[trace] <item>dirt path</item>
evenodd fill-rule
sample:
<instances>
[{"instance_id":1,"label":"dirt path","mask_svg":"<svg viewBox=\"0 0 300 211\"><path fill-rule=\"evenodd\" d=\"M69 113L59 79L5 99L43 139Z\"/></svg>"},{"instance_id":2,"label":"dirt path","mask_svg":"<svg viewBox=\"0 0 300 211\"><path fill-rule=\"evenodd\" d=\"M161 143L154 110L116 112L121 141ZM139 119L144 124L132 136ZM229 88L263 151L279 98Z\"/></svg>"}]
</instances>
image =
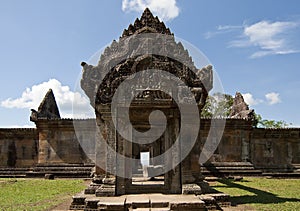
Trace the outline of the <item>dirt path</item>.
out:
<instances>
[{"instance_id":1,"label":"dirt path","mask_svg":"<svg viewBox=\"0 0 300 211\"><path fill-rule=\"evenodd\" d=\"M66 199L61 203L59 204L52 207L53 208L48 209L48 211L64 211L69 210L69 208L72 202L72 196L77 194L73 194L73 195L63 197ZM84 180L84 183L86 187L91 183L91 179L86 179L88 180Z\"/></svg>"},{"instance_id":2,"label":"dirt path","mask_svg":"<svg viewBox=\"0 0 300 211\"><path fill-rule=\"evenodd\" d=\"M49 209L49 211L51 210L52 211L62 211L69 210L69 208L72 202L72 198L70 195L70 197L60 204L53 207L54 208Z\"/></svg>"}]
</instances>

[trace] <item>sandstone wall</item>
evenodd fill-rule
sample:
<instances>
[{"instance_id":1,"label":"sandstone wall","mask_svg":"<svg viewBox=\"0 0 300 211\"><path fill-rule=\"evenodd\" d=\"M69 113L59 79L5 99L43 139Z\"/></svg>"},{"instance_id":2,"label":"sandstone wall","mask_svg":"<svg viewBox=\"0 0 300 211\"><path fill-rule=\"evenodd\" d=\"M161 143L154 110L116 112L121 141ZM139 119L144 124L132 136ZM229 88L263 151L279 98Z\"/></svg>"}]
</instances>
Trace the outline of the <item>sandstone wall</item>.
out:
<instances>
[{"instance_id":1,"label":"sandstone wall","mask_svg":"<svg viewBox=\"0 0 300 211\"><path fill-rule=\"evenodd\" d=\"M0 129L0 167L30 167L37 163L38 147L38 133L36 129L30 128L18 129Z\"/></svg>"},{"instance_id":2,"label":"sandstone wall","mask_svg":"<svg viewBox=\"0 0 300 211\"><path fill-rule=\"evenodd\" d=\"M94 156L95 152L95 120L83 120L61 119L55 119L49 120L45 119L41 119L36 123L39 133L39 150L38 163L41 164L67 163L72 164L81 164L94 162L90 158ZM80 133L76 133L74 127L73 121L77 121L77 130L80 130ZM83 143L84 141L85 148L79 143L80 139Z\"/></svg>"},{"instance_id":3,"label":"sandstone wall","mask_svg":"<svg viewBox=\"0 0 300 211\"><path fill-rule=\"evenodd\" d=\"M266 171L278 171L292 170L294 164L300 164L300 129L258 129L253 129L251 140L251 160L255 167L263 169Z\"/></svg>"},{"instance_id":4,"label":"sandstone wall","mask_svg":"<svg viewBox=\"0 0 300 211\"><path fill-rule=\"evenodd\" d=\"M66 163L74 164L93 163L95 154L95 120L77 120L65 119L49 120L46 119L37 121L37 129L0 129L0 167L30 167L37 164ZM238 119L227 119L223 134L220 142L209 162L239 162L248 161L254 164L255 168L262 169L266 171L282 171L291 170L294 164L300 164L300 129L272 129L252 128L249 121ZM200 151L206 140L209 132L212 132L212 142L215 141L214 136L215 131L219 131L222 129L218 121L211 129L211 120L207 119L201 119L200 140L194 150ZM76 121L76 128L81 133L75 133L73 121ZM83 150L80 140L85 146Z\"/></svg>"},{"instance_id":5,"label":"sandstone wall","mask_svg":"<svg viewBox=\"0 0 300 211\"><path fill-rule=\"evenodd\" d=\"M222 137L218 146L213 155L209 160L209 162L234 162L249 161L249 152L250 136L252 128L250 121L243 120L239 119L215 120L215 124L212 123L212 120L208 119L201 119L201 128L200 132L201 142L202 148L207 138L209 133L211 133L211 141L214 145L218 144L218 139L216 133L221 133L224 129ZM221 126L225 124L224 128Z\"/></svg>"}]
</instances>

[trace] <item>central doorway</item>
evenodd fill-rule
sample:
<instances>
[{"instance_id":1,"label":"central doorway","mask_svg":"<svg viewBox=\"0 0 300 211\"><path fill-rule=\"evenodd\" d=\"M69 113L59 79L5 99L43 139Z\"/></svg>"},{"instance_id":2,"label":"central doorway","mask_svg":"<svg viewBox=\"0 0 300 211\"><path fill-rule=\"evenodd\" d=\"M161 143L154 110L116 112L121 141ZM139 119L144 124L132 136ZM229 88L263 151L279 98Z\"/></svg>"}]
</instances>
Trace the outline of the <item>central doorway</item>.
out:
<instances>
[{"instance_id":1,"label":"central doorway","mask_svg":"<svg viewBox=\"0 0 300 211\"><path fill-rule=\"evenodd\" d=\"M153 158L160 155L164 153L165 147L164 135L153 143L145 145L133 144L133 152L132 156L136 161L135 165L132 166L132 173L131 188L136 189L140 189L149 188L151 192L166 192L165 179L166 178L164 168L166 164L164 159L159 160L159 162Z\"/></svg>"},{"instance_id":2,"label":"central doorway","mask_svg":"<svg viewBox=\"0 0 300 211\"><path fill-rule=\"evenodd\" d=\"M167 118L167 125L163 134L156 140L152 142L147 140L152 138L150 137L139 137L133 130L131 133L133 140L140 140L142 141L137 143L126 141L119 136L117 136L118 149L122 149L124 154L128 157L130 156L133 159L129 159L124 163L120 164L124 166L117 165L117 169L127 172L127 178L123 178L117 177L116 186L116 195L129 194L156 193L177 194L182 192L181 175L181 165L174 166L170 171L165 167L173 163L174 158L180 158L180 141L176 143L178 146L176 151L171 151L167 156L165 152L172 147L176 140L179 129L178 128L180 125L176 122L177 118L174 118L174 113L173 109L169 108L168 109L164 108L163 111ZM141 113L146 114L134 117L132 122L134 129L140 132L149 130L149 123L147 125L149 114L153 108L148 112L143 109L143 112L134 112L141 114ZM151 129L156 127L160 127L160 125L151 125ZM140 143L148 143L146 144L138 144Z\"/></svg>"}]
</instances>

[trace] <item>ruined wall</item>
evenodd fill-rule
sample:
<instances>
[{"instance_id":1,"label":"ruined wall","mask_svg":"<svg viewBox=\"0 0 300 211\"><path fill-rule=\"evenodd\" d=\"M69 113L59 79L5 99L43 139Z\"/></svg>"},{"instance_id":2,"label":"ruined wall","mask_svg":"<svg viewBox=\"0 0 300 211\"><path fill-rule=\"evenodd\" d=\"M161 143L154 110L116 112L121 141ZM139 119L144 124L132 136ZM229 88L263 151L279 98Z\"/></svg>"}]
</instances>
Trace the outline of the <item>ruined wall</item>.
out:
<instances>
[{"instance_id":1,"label":"ruined wall","mask_svg":"<svg viewBox=\"0 0 300 211\"><path fill-rule=\"evenodd\" d=\"M36 129L30 128L21 128L19 129L0 129L0 167L30 167L37 163L38 147L38 133Z\"/></svg>"},{"instance_id":2,"label":"ruined wall","mask_svg":"<svg viewBox=\"0 0 300 211\"><path fill-rule=\"evenodd\" d=\"M292 170L294 164L300 164L300 129L253 129L251 140L251 160L255 167L263 169L266 171L281 171Z\"/></svg>"},{"instance_id":3,"label":"ruined wall","mask_svg":"<svg viewBox=\"0 0 300 211\"><path fill-rule=\"evenodd\" d=\"M41 164L61 163L78 164L89 163L93 162L89 159L89 156L93 156L95 153L95 125L94 120L83 120L61 119L53 119L49 120L45 119L41 119L36 122L39 134L39 148L38 163ZM85 142L85 145L90 149L87 151L88 157L85 152L85 151L79 143L79 139ZM81 130L81 134L75 133L73 121L76 121L80 126L76 129ZM80 135L80 137L76 136Z\"/></svg>"},{"instance_id":4,"label":"ruined wall","mask_svg":"<svg viewBox=\"0 0 300 211\"><path fill-rule=\"evenodd\" d=\"M265 171L293 171L293 164L300 164L300 128L275 129L253 128L250 121L239 119L227 119L222 138L218 146L213 155L208 162L243 162L248 161L252 163L255 168ZM209 132L211 119L201 120L201 142L203 146ZM221 130L217 126L215 130Z\"/></svg>"},{"instance_id":5,"label":"ruined wall","mask_svg":"<svg viewBox=\"0 0 300 211\"><path fill-rule=\"evenodd\" d=\"M212 140L210 141L214 144L218 144L215 132L222 132L222 126L224 122L225 124L224 131L222 137L218 146L213 155L209 160L209 162L234 162L249 161L249 152L250 136L252 129L251 122L246 120L240 119L224 119L216 120L213 127L210 119L201 119L201 125L200 134L202 146L204 145L205 141L207 141L208 134L211 133Z\"/></svg>"},{"instance_id":6,"label":"ruined wall","mask_svg":"<svg viewBox=\"0 0 300 211\"><path fill-rule=\"evenodd\" d=\"M85 163L92 163L95 155L95 120L83 120L59 119L49 120L45 119L37 121L37 129L30 128L26 129L0 129L0 167L30 167L37 164L66 163L80 164ZM292 170L294 164L300 164L300 129L273 129L251 128L251 122L240 119L227 119L223 135L219 145L208 162L239 162L248 161L254 164L255 168L262 169L265 171L283 171ZM211 120L207 119L201 119L200 138L198 149L203 147L211 128ZM220 130L218 122L212 130L212 132ZM76 121L76 129L82 131L76 134L74 128L73 121ZM85 149L79 144L79 140L84 143ZM214 134L212 133L212 141L214 141Z\"/></svg>"}]
</instances>

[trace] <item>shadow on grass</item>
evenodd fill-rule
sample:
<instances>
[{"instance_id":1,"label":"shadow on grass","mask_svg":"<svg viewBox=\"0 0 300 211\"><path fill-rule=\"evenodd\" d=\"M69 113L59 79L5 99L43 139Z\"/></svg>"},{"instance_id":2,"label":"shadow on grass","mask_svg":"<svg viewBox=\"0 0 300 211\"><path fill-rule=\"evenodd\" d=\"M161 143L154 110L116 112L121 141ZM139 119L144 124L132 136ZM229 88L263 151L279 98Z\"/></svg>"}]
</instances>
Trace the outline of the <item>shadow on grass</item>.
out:
<instances>
[{"instance_id":1,"label":"shadow on grass","mask_svg":"<svg viewBox=\"0 0 300 211\"><path fill-rule=\"evenodd\" d=\"M227 179L222 179L217 181L224 184L229 188L236 188L244 190L252 193L256 195L233 196L230 197L233 206L234 205L245 204L258 203L265 204L291 202L300 202L300 198L289 198L279 197L276 195L272 193L254 188L249 187L239 184Z\"/></svg>"}]
</instances>

